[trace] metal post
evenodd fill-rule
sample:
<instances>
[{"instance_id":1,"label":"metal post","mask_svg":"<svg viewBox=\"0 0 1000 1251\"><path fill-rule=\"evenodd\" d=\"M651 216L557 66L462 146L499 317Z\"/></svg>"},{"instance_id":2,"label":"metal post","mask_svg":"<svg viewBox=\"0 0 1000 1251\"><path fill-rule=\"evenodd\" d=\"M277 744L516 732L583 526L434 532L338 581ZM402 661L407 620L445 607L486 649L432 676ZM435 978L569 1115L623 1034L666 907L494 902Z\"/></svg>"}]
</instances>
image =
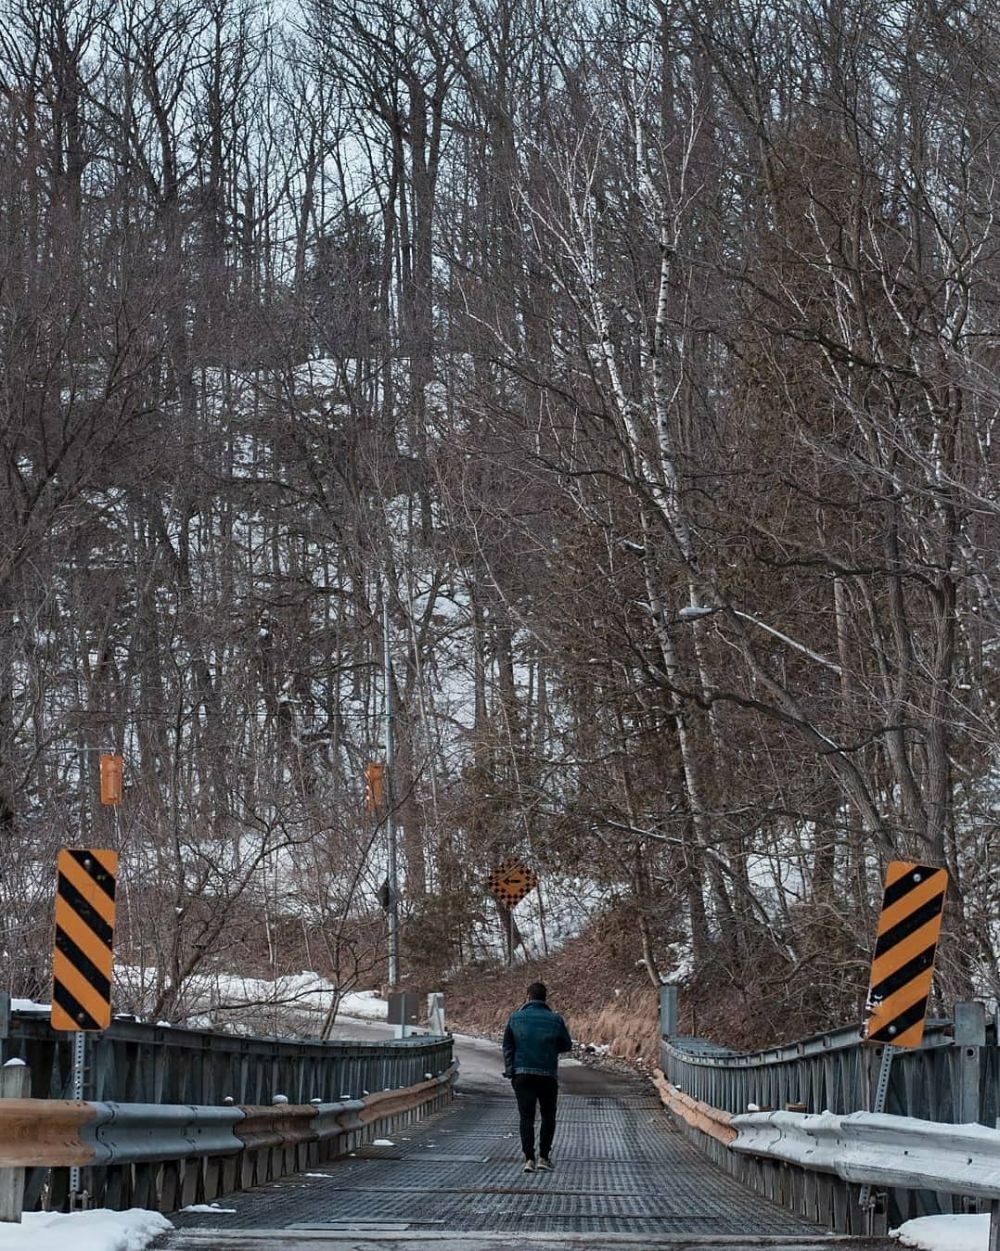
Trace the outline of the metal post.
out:
<instances>
[{"instance_id":1,"label":"metal post","mask_svg":"<svg viewBox=\"0 0 1000 1251\"><path fill-rule=\"evenodd\" d=\"M440 992L430 992L427 997L428 1009L427 1013L429 1034L443 1037L446 1033L444 999L444 994Z\"/></svg>"},{"instance_id":2,"label":"metal post","mask_svg":"<svg viewBox=\"0 0 1000 1251\"><path fill-rule=\"evenodd\" d=\"M390 647L388 585L387 579L383 589L383 626L385 705L385 743L386 765L385 787L386 803L386 823L388 843L388 883L389 887L388 916L388 979L390 988L395 989L399 982L399 932L397 842L395 815L395 758L392 689L392 663Z\"/></svg>"},{"instance_id":3,"label":"metal post","mask_svg":"<svg viewBox=\"0 0 1000 1251\"><path fill-rule=\"evenodd\" d=\"M71 1098L76 1101L83 1101L85 1089L86 1033L79 1030L72 1034L72 1044ZM69 1174L69 1210L85 1209L88 1205L88 1195L81 1190L81 1170L79 1166L71 1166Z\"/></svg>"},{"instance_id":4,"label":"metal post","mask_svg":"<svg viewBox=\"0 0 1000 1251\"><path fill-rule=\"evenodd\" d=\"M507 931L506 935L507 943L507 968L513 967L514 953L514 923L513 908L508 905L507 910Z\"/></svg>"},{"instance_id":5,"label":"metal post","mask_svg":"<svg viewBox=\"0 0 1000 1251\"><path fill-rule=\"evenodd\" d=\"M677 985L660 985L660 1029L661 1037L672 1037L678 1034L678 1014Z\"/></svg>"},{"instance_id":6,"label":"metal post","mask_svg":"<svg viewBox=\"0 0 1000 1251\"><path fill-rule=\"evenodd\" d=\"M0 991L0 1064L5 1060L6 1041L9 1036L11 1023L11 995L6 991Z\"/></svg>"},{"instance_id":7,"label":"metal post","mask_svg":"<svg viewBox=\"0 0 1000 1251\"><path fill-rule=\"evenodd\" d=\"M20 1223L22 1218L25 1172L23 1168L0 1168L0 1222ZM8 1062L0 1071L0 1099L24 1099L30 1097L30 1071L20 1058Z\"/></svg>"},{"instance_id":8,"label":"metal post","mask_svg":"<svg viewBox=\"0 0 1000 1251\"><path fill-rule=\"evenodd\" d=\"M1000 1251L1000 1199L992 1199L990 1206L990 1223L987 1247L987 1251Z\"/></svg>"},{"instance_id":9,"label":"metal post","mask_svg":"<svg viewBox=\"0 0 1000 1251\"><path fill-rule=\"evenodd\" d=\"M961 1124L978 1122L980 1118L980 1066L981 1050L986 1044L986 1014L984 1004L976 1002L962 1002L954 1004L954 1024L955 1072L956 1080L954 1121Z\"/></svg>"},{"instance_id":10,"label":"metal post","mask_svg":"<svg viewBox=\"0 0 1000 1251\"><path fill-rule=\"evenodd\" d=\"M877 1114L884 1113L886 1105L892 1062L896 1050L890 1043L883 1046L876 1090L871 1111ZM859 1204L862 1209L872 1209L872 1185L867 1183L861 1187L859 1198Z\"/></svg>"}]
</instances>

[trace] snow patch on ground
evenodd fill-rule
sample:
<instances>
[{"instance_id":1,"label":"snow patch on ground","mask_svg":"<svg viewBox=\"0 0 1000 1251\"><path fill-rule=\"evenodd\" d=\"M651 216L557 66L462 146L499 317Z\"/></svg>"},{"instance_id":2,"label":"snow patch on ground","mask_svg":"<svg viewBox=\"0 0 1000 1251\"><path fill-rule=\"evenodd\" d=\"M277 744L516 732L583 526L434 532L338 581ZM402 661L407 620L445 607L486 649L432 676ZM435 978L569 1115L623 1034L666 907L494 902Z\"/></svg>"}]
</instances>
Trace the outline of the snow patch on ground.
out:
<instances>
[{"instance_id":1,"label":"snow patch on ground","mask_svg":"<svg viewBox=\"0 0 1000 1251\"><path fill-rule=\"evenodd\" d=\"M388 1004L386 1000L380 998L375 991L360 991L345 993L339 1003L338 1011L340 1015L357 1019L376 1020L387 1020Z\"/></svg>"},{"instance_id":2,"label":"snow patch on ground","mask_svg":"<svg viewBox=\"0 0 1000 1251\"><path fill-rule=\"evenodd\" d=\"M120 1212L101 1209L70 1214L54 1213L25 1213L21 1224L0 1224L0 1251L66 1251L70 1247L75 1251L144 1251L157 1236L173 1228L172 1223L159 1213L136 1209Z\"/></svg>"},{"instance_id":3,"label":"snow patch on ground","mask_svg":"<svg viewBox=\"0 0 1000 1251\"><path fill-rule=\"evenodd\" d=\"M224 1214L235 1214L237 1209L225 1208L215 1203L208 1204L199 1204L189 1205L181 1209L182 1212L191 1213Z\"/></svg>"},{"instance_id":4,"label":"snow patch on ground","mask_svg":"<svg viewBox=\"0 0 1000 1251\"><path fill-rule=\"evenodd\" d=\"M260 1008L296 1010L306 1013L308 1019L322 1018L328 1012L335 993L334 985L318 973L307 970L269 980L218 971L196 974L185 981L183 996L187 1025L192 1028L225 1028L228 1023L238 1028L238 1020L229 1021L224 1014L217 1020L204 1016L206 1012ZM345 992L338 1001L338 1018L372 1021L386 1021L389 1005L373 989ZM114 971L117 982L133 1000L147 996L155 978L155 969L120 965ZM26 999L12 999L11 1008L16 1012L49 1014L51 1005ZM157 1026L168 1027L170 1022L158 1021Z\"/></svg>"},{"instance_id":5,"label":"snow patch on ground","mask_svg":"<svg viewBox=\"0 0 1000 1251\"><path fill-rule=\"evenodd\" d=\"M988 1243L990 1218L988 1214L968 1215L941 1215L912 1219L890 1233L905 1246L919 1248L923 1251L986 1251Z\"/></svg>"},{"instance_id":6,"label":"snow patch on ground","mask_svg":"<svg viewBox=\"0 0 1000 1251\"><path fill-rule=\"evenodd\" d=\"M277 1012L298 1011L314 1018L326 1016L337 990L328 979L313 971L281 975L274 979L256 978L219 970L196 973L184 981L182 996L182 1010L188 1027L224 1028L228 1025L238 1029L240 1010L271 1009ZM344 992L338 1002L338 1015L367 1020L386 1020L387 1004L374 990ZM115 971L116 980L131 1001L149 1000L155 982L156 970L149 967L143 969L120 964Z\"/></svg>"}]
</instances>

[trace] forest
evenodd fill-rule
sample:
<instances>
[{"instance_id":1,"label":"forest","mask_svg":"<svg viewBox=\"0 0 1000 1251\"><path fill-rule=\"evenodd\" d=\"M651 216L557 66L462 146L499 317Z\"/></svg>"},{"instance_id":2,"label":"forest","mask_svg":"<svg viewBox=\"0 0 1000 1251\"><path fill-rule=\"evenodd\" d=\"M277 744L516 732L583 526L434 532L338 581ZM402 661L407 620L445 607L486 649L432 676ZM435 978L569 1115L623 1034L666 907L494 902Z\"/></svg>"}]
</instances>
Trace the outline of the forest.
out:
<instances>
[{"instance_id":1,"label":"forest","mask_svg":"<svg viewBox=\"0 0 1000 1251\"><path fill-rule=\"evenodd\" d=\"M894 857L949 867L951 884L937 995L1000 997L997 850L998 540L1000 9L988 0L289 0L6 0L0 47L0 981L17 995L48 994L54 856L62 844L118 847L121 1007L181 1021L196 979L235 969L268 978L313 968L346 989L384 977L385 813L365 811L365 766L383 757L382 606L390 620L404 964L423 981L499 958L505 917L485 890L488 871L509 855L535 866L542 886L515 914L517 952L537 958L601 917L651 984L681 976L753 1001L765 1033L823 1028L859 1013L885 864ZM124 803L100 805L96 761L103 750L125 757Z\"/></svg>"}]
</instances>

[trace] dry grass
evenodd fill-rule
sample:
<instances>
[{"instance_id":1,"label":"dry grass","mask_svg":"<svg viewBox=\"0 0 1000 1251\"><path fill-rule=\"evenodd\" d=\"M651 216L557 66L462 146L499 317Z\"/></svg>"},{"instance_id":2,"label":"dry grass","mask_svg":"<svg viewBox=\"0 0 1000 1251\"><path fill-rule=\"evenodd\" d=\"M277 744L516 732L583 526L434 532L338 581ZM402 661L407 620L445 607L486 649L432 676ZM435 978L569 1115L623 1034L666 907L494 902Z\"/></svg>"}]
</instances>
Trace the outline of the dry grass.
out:
<instances>
[{"instance_id":1,"label":"dry grass","mask_svg":"<svg viewBox=\"0 0 1000 1251\"><path fill-rule=\"evenodd\" d=\"M614 922L599 922L548 960L519 964L512 969L492 965L469 969L451 978L445 988L448 1023L457 1030L499 1039L508 1015L524 1001L526 986L537 979L546 983L552 1007L564 1015L573 1038L583 1044L609 1048L610 1055L649 1066L658 1062L658 995L643 967L637 968L618 954L617 944L606 940Z\"/></svg>"}]
</instances>

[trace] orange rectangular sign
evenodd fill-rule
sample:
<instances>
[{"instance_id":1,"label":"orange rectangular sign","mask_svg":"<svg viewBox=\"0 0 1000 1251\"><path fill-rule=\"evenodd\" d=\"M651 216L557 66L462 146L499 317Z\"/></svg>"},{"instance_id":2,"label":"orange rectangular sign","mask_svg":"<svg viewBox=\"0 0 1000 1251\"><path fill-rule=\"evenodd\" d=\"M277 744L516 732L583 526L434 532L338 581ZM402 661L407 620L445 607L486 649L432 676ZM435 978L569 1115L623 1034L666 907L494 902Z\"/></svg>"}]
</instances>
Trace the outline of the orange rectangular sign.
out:
<instances>
[{"instance_id":1,"label":"orange rectangular sign","mask_svg":"<svg viewBox=\"0 0 1000 1251\"><path fill-rule=\"evenodd\" d=\"M886 872L883 901L871 971L864 1036L868 1042L886 1043L898 1048L917 1047L921 1043L948 883L947 869L905 861L892 861Z\"/></svg>"},{"instance_id":2,"label":"orange rectangular sign","mask_svg":"<svg viewBox=\"0 0 1000 1251\"><path fill-rule=\"evenodd\" d=\"M99 757L100 785L101 804L115 806L121 803L123 786L123 757L114 754L102 753Z\"/></svg>"}]
</instances>

